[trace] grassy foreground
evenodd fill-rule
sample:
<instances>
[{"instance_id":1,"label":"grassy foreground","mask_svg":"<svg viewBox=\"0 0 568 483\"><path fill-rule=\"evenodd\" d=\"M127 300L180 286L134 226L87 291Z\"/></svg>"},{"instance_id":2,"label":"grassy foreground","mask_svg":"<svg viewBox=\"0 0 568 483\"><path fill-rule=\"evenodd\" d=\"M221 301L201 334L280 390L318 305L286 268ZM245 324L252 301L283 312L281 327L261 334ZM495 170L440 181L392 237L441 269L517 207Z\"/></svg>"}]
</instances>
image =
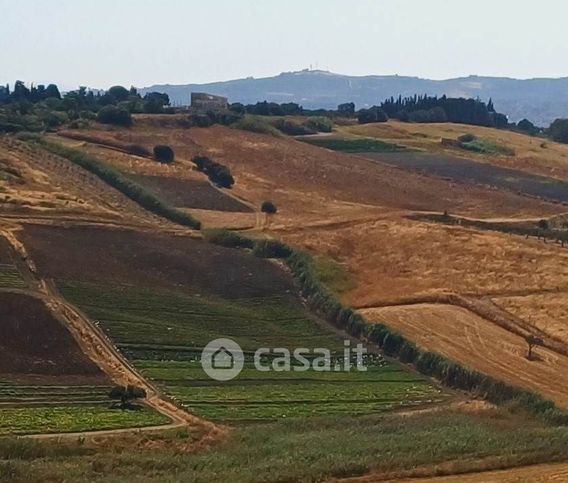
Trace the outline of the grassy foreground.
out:
<instances>
[{"instance_id":1,"label":"grassy foreground","mask_svg":"<svg viewBox=\"0 0 568 483\"><path fill-rule=\"evenodd\" d=\"M452 471L465 471L468 460L497 457L488 467L517 465L568 458L568 429L548 426L534 422L523 422L502 412L462 413L449 411L411 416L377 416L299 419L239 427L233 431L231 438L203 452L192 454L181 449L188 439L188 433L170 433L167 439L147 436L135 442L115 440L94 450L86 446L40 446L36 443L0 441L0 454L7 455L0 463L0 479L56 481L191 481L195 482L226 481L316 481L326 478L359 475L372 471L400 474L409 469L452 461Z\"/></svg>"}]
</instances>

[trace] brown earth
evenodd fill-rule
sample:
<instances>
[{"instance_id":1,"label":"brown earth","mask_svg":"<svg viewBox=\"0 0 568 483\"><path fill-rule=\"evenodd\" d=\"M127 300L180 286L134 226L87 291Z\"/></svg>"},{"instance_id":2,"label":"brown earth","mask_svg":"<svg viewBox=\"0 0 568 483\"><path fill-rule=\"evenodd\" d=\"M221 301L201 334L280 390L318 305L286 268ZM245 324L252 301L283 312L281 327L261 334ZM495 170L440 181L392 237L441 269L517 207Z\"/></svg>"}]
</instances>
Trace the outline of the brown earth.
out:
<instances>
[{"instance_id":1,"label":"brown earth","mask_svg":"<svg viewBox=\"0 0 568 483\"><path fill-rule=\"evenodd\" d=\"M182 208L189 208L218 211L227 212L239 212L250 213L254 211L245 204L227 195L220 190L212 186L209 182L191 179L182 179L171 177L140 175L131 175L130 178L150 191L160 199L175 207Z\"/></svg>"},{"instance_id":2,"label":"brown earth","mask_svg":"<svg viewBox=\"0 0 568 483\"><path fill-rule=\"evenodd\" d=\"M561 383L568 372L568 357L541 347L535 350L536 360L527 360L527 345L524 339L482 318L463 308L439 304L417 304L405 306L389 307L361 310L362 314L370 321L382 321L417 343L423 349L439 353L467 367L524 388L536 391L551 399L561 406L568 409L568 386Z\"/></svg>"},{"instance_id":3,"label":"brown earth","mask_svg":"<svg viewBox=\"0 0 568 483\"><path fill-rule=\"evenodd\" d=\"M38 378L42 376L57 376L58 383L108 383L108 379L100 369L82 352L65 326L52 315L41 300L29 295L0 291L0 316L2 336L0 340L0 377L10 379L20 376Z\"/></svg>"},{"instance_id":4,"label":"brown earth","mask_svg":"<svg viewBox=\"0 0 568 483\"><path fill-rule=\"evenodd\" d=\"M496 165L525 171L530 173L564 179L568 179L568 145L558 143L545 139L509 131L475 126L448 123L440 124L412 124L395 121L383 123L342 127L338 129L340 134L379 138L386 141L418 148L433 152L444 152L456 154L474 159L484 160ZM477 155L454 147L442 145L442 138L455 140L461 135L468 133L506 146L515 150L515 156Z\"/></svg>"},{"instance_id":5,"label":"brown earth","mask_svg":"<svg viewBox=\"0 0 568 483\"><path fill-rule=\"evenodd\" d=\"M265 260L251 256L245 252L213 245L202 240L185 236L173 236L145 233L128 230L113 230L97 227L53 227L37 225L27 225L22 235L22 239L38 268L40 276L47 278L116 284L126 284L139 286L189 290L193 293L207 293L229 298L270 296L293 291L293 286L290 277L275 265Z\"/></svg>"}]
</instances>

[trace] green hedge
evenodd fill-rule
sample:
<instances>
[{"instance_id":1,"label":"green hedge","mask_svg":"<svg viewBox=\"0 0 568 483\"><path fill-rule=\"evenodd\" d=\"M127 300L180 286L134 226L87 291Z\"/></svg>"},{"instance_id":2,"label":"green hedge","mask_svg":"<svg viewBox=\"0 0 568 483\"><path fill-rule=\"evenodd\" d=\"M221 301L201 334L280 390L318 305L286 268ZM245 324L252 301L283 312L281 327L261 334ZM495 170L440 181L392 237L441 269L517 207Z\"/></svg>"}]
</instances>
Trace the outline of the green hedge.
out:
<instances>
[{"instance_id":1,"label":"green hedge","mask_svg":"<svg viewBox=\"0 0 568 483\"><path fill-rule=\"evenodd\" d=\"M263 240L255 242L251 240L254 244L253 252L277 256L284 259L300 288L301 294L305 299L309 307L337 327L353 335L376 345L388 355L397 359L404 363L412 364L418 372L437 379L447 387L467 391L483 398L492 403L510 406L513 409L521 409L542 417L553 424L568 425L568 413L556 407L554 403L533 392L504 383L484 374L469 369L438 354L421 350L404 336L381 323L369 323L352 309L343 306L319 279L311 257L306 253L295 250L279 241Z\"/></svg>"},{"instance_id":2,"label":"green hedge","mask_svg":"<svg viewBox=\"0 0 568 483\"><path fill-rule=\"evenodd\" d=\"M42 138L32 138L41 144L44 148L53 153L63 157L89 171L94 174L107 183L121 192L144 208L175 223L189 227L197 230L201 228L200 222L189 215L166 204L144 188L124 176L118 171L101 163L99 160L80 151L62 146L48 141Z\"/></svg>"}]
</instances>

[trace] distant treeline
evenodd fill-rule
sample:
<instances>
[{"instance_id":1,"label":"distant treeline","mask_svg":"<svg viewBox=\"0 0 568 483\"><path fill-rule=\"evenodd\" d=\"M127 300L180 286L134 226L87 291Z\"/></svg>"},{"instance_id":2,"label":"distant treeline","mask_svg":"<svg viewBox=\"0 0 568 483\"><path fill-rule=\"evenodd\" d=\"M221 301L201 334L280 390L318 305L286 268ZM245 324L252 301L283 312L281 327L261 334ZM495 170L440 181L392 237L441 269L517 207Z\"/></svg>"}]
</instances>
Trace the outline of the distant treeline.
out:
<instances>
[{"instance_id":1,"label":"distant treeline","mask_svg":"<svg viewBox=\"0 0 568 483\"><path fill-rule=\"evenodd\" d=\"M205 127L215 124L233 125L242 120L246 127L252 123L243 119L245 115L278 117L287 116L311 117L310 122L272 124L277 131L292 135L307 134L324 131L329 133L333 121L346 118L356 119L360 123L386 122L390 119L418 123L449 122L509 129L533 135L543 135L561 143L568 143L568 119L556 119L548 129L539 128L525 118L517 123L509 123L505 115L496 111L491 99L486 103L478 99L455 98L444 96L415 95L408 97L392 97L374 106L357 110L353 102L341 103L335 110L317 109L309 110L294 102L280 103L264 101L246 105L237 102L230 105L229 110L219 112L195 113L187 117L183 127ZM70 128L85 128L91 120L127 127L132 123L131 113L179 113L185 110L171 107L168 94L153 92L141 96L134 87L128 88L118 85L103 91L89 90L85 87L62 94L56 84L26 86L24 82L17 80L12 90L8 85L0 87L0 132L43 131L65 125ZM269 130L270 126L251 126L257 130Z\"/></svg>"},{"instance_id":2,"label":"distant treeline","mask_svg":"<svg viewBox=\"0 0 568 483\"><path fill-rule=\"evenodd\" d=\"M128 127L131 123L131 113L155 113L172 112L168 95L155 92L149 93L142 97L133 86L129 89L122 86L114 86L106 91L92 91L84 87L62 94L56 84L32 86L28 88L22 81L16 81L12 91L8 85L0 87L0 132L39 131L57 127L67 123L71 127L82 127L91 120Z\"/></svg>"},{"instance_id":3,"label":"distant treeline","mask_svg":"<svg viewBox=\"0 0 568 483\"><path fill-rule=\"evenodd\" d=\"M455 98L431 96L416 96L403 98L400 96L396 99L392 97L383 102L380 107L389 117L408 122L449 122L492 127L508 127L508 121L507 116L496 112L491 98L487 104L478 99Z\"/></svg>"}]
</instances>

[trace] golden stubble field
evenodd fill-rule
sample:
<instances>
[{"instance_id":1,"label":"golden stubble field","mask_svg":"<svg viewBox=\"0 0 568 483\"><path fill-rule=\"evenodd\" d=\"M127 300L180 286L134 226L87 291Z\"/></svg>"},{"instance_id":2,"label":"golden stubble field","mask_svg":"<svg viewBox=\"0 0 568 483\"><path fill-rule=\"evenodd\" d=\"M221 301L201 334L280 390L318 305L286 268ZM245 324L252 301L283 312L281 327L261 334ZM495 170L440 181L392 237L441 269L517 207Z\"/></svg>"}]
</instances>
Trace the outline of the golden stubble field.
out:
<instances>
[{"instance_id":1,"label":"golden stubble field","mask_svg":"<svg viewBox=\"0 0 568 483\"><path fill-rule=\"evenodd\" d=\"M568 345L568 291L557 293L532 294L523 296L509 297L498 297L493 299L494 303L531 324L552 337Z\"/></svg>"},{"instance_id":2,"label":"golden stubble field","mask_svg":"<svg viewBox=\"0 0 568 483\"><path fill-rule=\"evenodd\" d=\"M369 320L382 321L416 342L419 347L439 353L470 368L525 388L539 392L564 407L568 407L568 385L562 384L568 372L568 357L541 347L535 349L536 360L527 360L527 345L524 339L478 316L463 308L440 304L418 304L405 306L368 309L361 311Z\"/></svg>"},{"instance_id":3,"label":"golden stubble field","mask_svg":"<svg viewBox=\"0 0 568 483\"><path fill-rule=\"evenodd\" d=\"M378 221L330 230L325 229L283 234L284 239L290 243L329 256L342 264L355 280L357 287L344 295L345 302L356 306L393 303L405 298L419 297L451 292L478 296L487 295L516 295L520 293L548 290L568 290L568 250L536 240L489 231L479 231L453 226L448 226L413 221L394 216Z\"/></svg>"},{"instance_id":4,"label":"golden stubble field","mask_svg":"<svg viewBox=\"0 0 568 483\"><path fill-rule=\"evenodd\" d=\"M375 137L387 141L426 150L432 152L449 152L463 156L486 161L499 166L517 169L539 175L556 177L564 179L568 178L568 145L558 143L545 139L526 135L509 131L475 126L448 123L438 124L412 124L395 121L384 123L339 127L339 133L354 136ZM507 146L515 151L515 156L501 156L479 155L442 145L441 138L455 139L461 135L469 133Z\"/></svg>"}]
</instances>

